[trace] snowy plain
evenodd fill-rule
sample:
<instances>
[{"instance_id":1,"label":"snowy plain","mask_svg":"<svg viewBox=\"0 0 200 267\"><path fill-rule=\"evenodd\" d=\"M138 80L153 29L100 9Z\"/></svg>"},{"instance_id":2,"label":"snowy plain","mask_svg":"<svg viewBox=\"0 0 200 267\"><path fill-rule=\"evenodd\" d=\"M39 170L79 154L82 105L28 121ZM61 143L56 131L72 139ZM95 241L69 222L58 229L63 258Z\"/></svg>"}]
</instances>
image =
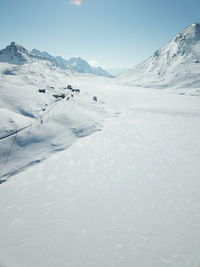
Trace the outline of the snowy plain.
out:
<instances>
[{"instance_id":1,"label":"snowy plain","mask_svg":"<svg viewBox=\"0 0 200 267\"><path fill-rule=\"evenodd\" d=\"M67 149L60 152L55 151L45 160L11 177L0 186L0 267L7 267L112 267L200 267L200 195L199 191L200 185L200 98L196 96L182 95L170 89L139 88L120 84L117 79L78 75L73 77L67 76L63 79L81 89L81 94L71 102L69 110L61 107L56 119L65 118L65 111L69 122L71 113L75 123L87 125L101 125L98 130L77 138ZM25 149L25 157L30 153L33 158L38 160L32 147ZM51 138L41 142L43 148L49 148L52 144ZM95 105L89 101L93 95L98 96L99 103ZM45 124L43 133L54 128ZM92 118L85 113L88 109L92 110ZM63 120L59 129L64 133ZM59 140L58 147L66 146ZM75 113L69 111L75 107ZM20 163L24 161L20 157Z\"/></svg>"}]
</instances>

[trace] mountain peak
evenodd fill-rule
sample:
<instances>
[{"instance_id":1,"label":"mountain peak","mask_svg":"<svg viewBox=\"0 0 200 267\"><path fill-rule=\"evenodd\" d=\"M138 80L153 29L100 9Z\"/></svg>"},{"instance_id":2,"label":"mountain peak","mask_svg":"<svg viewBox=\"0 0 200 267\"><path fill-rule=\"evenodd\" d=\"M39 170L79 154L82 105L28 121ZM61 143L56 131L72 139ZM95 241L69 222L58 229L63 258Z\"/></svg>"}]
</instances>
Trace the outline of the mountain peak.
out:
<instances>
[{"instance_id":1,"label":"mountain peak","mask_svg":"<svg viewBox=\"0 0 200 267\"><path fill-rule=\"evenodd\" d=\"M13 64L18 64L18 65L26 63L28 59L30 56L29 52L22 46L13 41L13 42L4 49L0 50L0 61L3 62L7 62Z\"/></svg>"},{"instance_id":2,"label":"mountain peak","mask_svg":"<svg viewBox=\"0 0 200 267\"><path fill-rule=\"evenodd\" d=\"M199 41L200 39L200 23L194 23L187 27L177 35L174 39L175 42L180 42L189 41L189 43L196 41Z\"/></svg>"},{"instance_id":3,"label":"mountain peak","mask_svg":"<svg viewBox=\"0 0 200 267\"><path fill-rule=\"evenodd\" d=\"M28 54L29 53L28 50L27 50L22 46L13 41L14 42L10 42L12 43L6 47L6 50L10 52L16 52Z\"/></svg>"},{"instance_id":4,"label":"mountain peak","mask_svg":"<svg viewBox=\"0 0 200 267\"><path fill-rule=\"evenodd\" d=\"M195 35L200 35L200 23L194 23L192 24L186 28L183 32L185 31L193 33L197 34Z\"/></svg>"},{"instance_id":5,"label":"mountain peak","mask_svg":"<svg viewBox=\"0 0 200 267\"><path fill-rule=\"evenodd\" d=\"M200 23L195 23L191 25L198 27L200 26Z\"/></svg>"},{"instance_id":6,"label":"mountain peak","mask_svg":"<svg viewBox=\"0 0 200 267\"><path fill-rule=\"evenodd\" d=\"M16 46L17 45L16 42L12 41L14 42L11 42L10 46Z\"/></svg>"}]
</instances>

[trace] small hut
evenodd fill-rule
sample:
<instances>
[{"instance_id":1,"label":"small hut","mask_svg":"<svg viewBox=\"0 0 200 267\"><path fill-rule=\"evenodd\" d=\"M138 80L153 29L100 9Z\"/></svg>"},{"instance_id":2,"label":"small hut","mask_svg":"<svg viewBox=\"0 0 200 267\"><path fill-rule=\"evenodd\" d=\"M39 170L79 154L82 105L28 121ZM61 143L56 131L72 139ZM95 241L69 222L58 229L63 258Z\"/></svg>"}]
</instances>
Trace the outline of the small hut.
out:
<instances>
[{"instance_id":1,"label":"small hut","mask_svg":"<svg viewBox=\"0 0 200 267\"><path fill-rule=\"evenodd\" d=\"M41 93L46 93L46 90L44 89L38 89L38 92Z\"/></svg>"}]
</instances>

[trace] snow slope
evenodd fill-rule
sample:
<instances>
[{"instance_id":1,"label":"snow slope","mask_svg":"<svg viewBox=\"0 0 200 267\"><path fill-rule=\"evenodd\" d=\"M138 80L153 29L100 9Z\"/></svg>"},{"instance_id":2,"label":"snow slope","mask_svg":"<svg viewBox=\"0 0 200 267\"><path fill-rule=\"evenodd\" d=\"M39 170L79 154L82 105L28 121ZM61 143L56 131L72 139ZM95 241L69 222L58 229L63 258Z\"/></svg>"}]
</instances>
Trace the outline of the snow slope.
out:
<instances>
[{"instance_id":1,"label":"snow slope","mask_svg":"<svg viewBox=\"0 0 200 267\"><path fill-rule=\"evenodd\" d=\"M153 56L143 62L125 74L121 75L119 79L120 81L125 83L132 84L145 87L164 88L168 87L189 88L196 88L198 91L200 88L200 24L196 23L191 25L185 29L181 32L175 37L165 46L156 51Z\"/></svg>"},{"instance_id":2,"label":"snow slope","mask_svg":"<svg viewBox=\"0 0 200 267\"><path fill-rule=\"evenodd\" d=\"M83 266L92 267L112 266L129 267L135 266L140 267L184 267L199 266L200 260L199 248L200 244L200 196L199 191L200 181L199 177L200 167L200 111L199 98L175 94L160 90L135 88L117 85L113 79L77 76L73 78L73 84L77 85L89 95L96 95L105 103L106 109L112 110L112 115L106 120L102 129L92 135L79 139L69 149L56 154L37 165L33 166L14 176L0 186L0 249L1 253L0 264L6 267L79 267Z\"/></svg>"},{"instance_id":3,"label":"snow slope","mask_svg":"<svg viewBox=\"0 0 200 267\"><path fill-rule=\"evenodd\" d=\"M6 63L0 63L0 74L1 78L0 91L0 119L1 123L0 132L0 177L8 178L10 175L19 171L26 167L39 162L45 159L53 153L67 148L74 143L77 139L95 132L101 129L104 118L107 116L104 107L101 103L94 103L92 95L85 94L84 89L79 93L73 93L65 88L69 84L73 84L74 75L72 76L71 72L57 68L50 62L46 60L35 60L21 65L17 65ZM59 95L63 94L67 97L63 98L56 98L52 95ZM46 90L46 93L38 93L39 88ZM83 75L78 74L76 75L82 77Z\"/></svg>"}]
</instances>

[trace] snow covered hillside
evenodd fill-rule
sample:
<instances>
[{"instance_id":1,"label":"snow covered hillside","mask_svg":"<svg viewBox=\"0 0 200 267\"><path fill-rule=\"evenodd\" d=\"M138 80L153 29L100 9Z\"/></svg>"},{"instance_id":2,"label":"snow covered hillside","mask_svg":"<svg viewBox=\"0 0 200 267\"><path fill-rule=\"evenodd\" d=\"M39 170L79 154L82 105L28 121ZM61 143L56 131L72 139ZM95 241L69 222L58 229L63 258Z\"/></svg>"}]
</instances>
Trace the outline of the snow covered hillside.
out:
<instances>
[{"instance_id":1,"label":"snow covered hillside","mask_svg":"<svg viewBox=\"0 0 200 267\"><path fill-rule=\"evenodd\" d=\"M32 55L36 55L44 59L50 60L51 61L56 64L56 66L61 68L62 69L66 69L70 70L74 72L85 73L102 76L111 77L113 76L100 67L93 67L86 61L80 58L72 58L68 60L66 60L63 58L59 56L55 57L51 55L46 52L42 52L38 50L34 49L31 52Z\"/></svg>"},{"instance_id":2,"label":"snow covered hillside","mask_svg":"<svg viewBox=\"0 0 200 267\"><path fill-rule=\"evenodd\" d=\"M86 93L84 89L79 87L79 84L74 81L76 76L71 74L71 72L57 68L49 61L40 59L30 58L25 51L19 47L12 57L8 54L13 62L24 62L22 59L26 60L26 64L17 65L0 62L0 75L1 79L0 90L0 119L1 123L0 132L0 176L7 178L12 174L21 170L25 167L41 161L54 152L65 149L71 145L79 138L90 134L101 129L102 123L106 114L103 104L93 101L93 96ZM81 90L81 93L73 92L66 87L70 84ZM77 73L77 77L82 77L83 75Z\"/></svg>"},{"instance_id":3,"label":"snow covered hillside","mask_svg":"<svg viewBox=\"0 0 200 267\"><path fill-rule=\"evenodd\" d=\"M10 178L0 186L0 265L4 267L84 267L108 267L112 266L125 267L199 267L200 259L199 249L200 245L200 196L199 192L200 182L199 176L200 170L200 98L170 93L165 90L145 89L117 85L113 79L88 76L72 77L74 84L79 86L86 95L97 95L105 104L106 109L112 110L113 115L108 117L100 131L80 139L66 150L53 155L45 161L41 162ZM64 143L72 137L68 126L72 120L83 124L99 120L100 111L98 107L90 103L86 105L81 96L67 103L63 102L55 118L46 126L40 124L41 134L37 137L43 138L44 127L57 132L57 126L62 135L51 145ZM35 149L28 145L21 155L35 154L40 145ZM18 135L15 143L20 144L22 137ZM92 121L88 120L88 111L92 116ZM38 95L38 100L46 102ZM27 139L27 132L23 140ZM14 156L21 157L20 153Z\"/></svg>"},{"instance_id":4,"label":"snow covered hillside","mask_svg":"<svg viewBox=\"0 0 200 267\"><path fill-rule=\"evenodd\" d=\"M130 84L138 85L138 86L159 88L171 86L181 88L195 88L196 92L200 94L200 24L196 23L197 24L193 24L185 29L180 33L171 41L165 46L156 51L153 56L138 65L127 73L122 75L119 79L122 82Z\"/></svg>"}]
</instances>

